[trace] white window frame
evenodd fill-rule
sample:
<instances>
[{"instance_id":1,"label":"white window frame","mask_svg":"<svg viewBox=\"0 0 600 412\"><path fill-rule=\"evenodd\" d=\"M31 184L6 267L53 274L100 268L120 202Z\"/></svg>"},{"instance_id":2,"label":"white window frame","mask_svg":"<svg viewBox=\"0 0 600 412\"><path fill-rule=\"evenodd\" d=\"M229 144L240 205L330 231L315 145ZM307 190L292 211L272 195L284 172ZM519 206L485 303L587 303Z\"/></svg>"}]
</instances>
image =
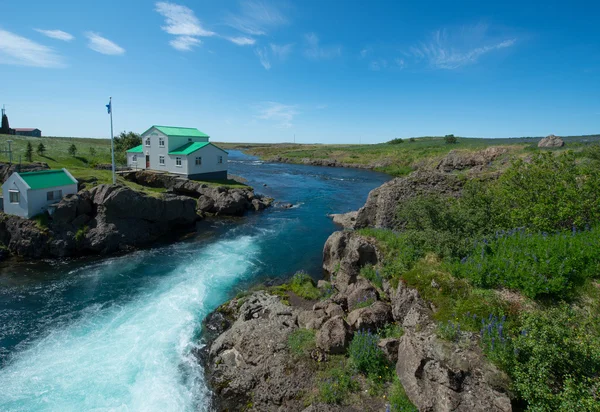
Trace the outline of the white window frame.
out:
<instances>
[{"instance_id":1,"label":"white window frame","mask_svg":"<svg viewBox=\"0 0 600 412\"><path fill-rule=\"evenodd\" d=\"M159 165L164 166L165 166L165 156L160 155L159 158Z\"/></svg>"},{"instance_id":2,"label":"white window frame","mask_svg":"<svg viewBox=\"0 0 600 412\"><path fill-rule=\"evenodd\" d=\"M9 202L12 204L19 204L20 202L20 191L16 190L9 190ZM13 200L13 196L16 195L16 200L17 201Z\"/></svg>"},{"instance_id":3,"label":"white window frame","mask_svg":"<svg viewBox=\"0 0 600 412\"><path fill-rule=\"evenodd\" d=\"M165 139L163 137L159 137L159 147L164 148L165 146Z\"/></svg>"},{"instance_id":4,"label":"white window frame","mask_svg":"<svg viewBox=\"0 0 600 412\"><path fill-rule=\"evenodd\" d=\"M218 156L218 164L222 164L223 162L223 156Z\"/></svg>"},{"instance_id":5,"label":"white window frame","mask_svg":"<svg viewBox=\"0 0 600 412\"><path fill-rule=\"evenodd\" d=\"M202 157L200 156L201 157L196 157L195 160L195 165L197 166L201 166L202 164Z\"/></svg>"},{"instance_id":6,"label":"white window frame","mask_svg":"<svg viewBox=\"0 0 600 412\"><path fill-rule=\"evenodd\" d=\"M151 142L150 137L147 137L145 140L145 145L146 147L150 147L151 146Z\"/></svg>"},{"instance_id":7,"label":"white window frame","mask_svg":"<svg viewBox=\"0 0 600 412\"><path fill-rule=\"evenodd\" d=\"M175 159L176 167L182 167L182 158L180 157L176 157Z\"/></svg>"}]
</instances>

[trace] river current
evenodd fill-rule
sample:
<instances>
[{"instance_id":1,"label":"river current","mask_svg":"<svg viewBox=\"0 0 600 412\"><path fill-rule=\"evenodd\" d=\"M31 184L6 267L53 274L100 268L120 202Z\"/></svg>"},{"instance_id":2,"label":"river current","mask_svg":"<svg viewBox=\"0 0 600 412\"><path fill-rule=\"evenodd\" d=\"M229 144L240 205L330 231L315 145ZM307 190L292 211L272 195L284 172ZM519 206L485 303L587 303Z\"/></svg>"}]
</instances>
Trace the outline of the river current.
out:
<instances>
[{"instance_id":1,"label":"river current","mask_svg":"<svg viewBox=\"0 0 600 412\"><path fill-rule=\"evenodd\" d=\"M238 219L203 222L198 233L174 244L161 244L125 255L100 259L78 259L61 262L7 263L0 265L0 411L172 411L205 410L206 391L202 370L191 353L199 341L202 319L216 307L238 292L259 281L281 277L286 278L299 270L305 270L317 279L321 276L322 247L327 237L337 228L326 215L356 210L364 204L369 191L388 180L388 175L363 170L266 163L236 151L230 151L230 173L244 177L256 191L294 205L291 209L273 208Z\"/></svg>"}]
</instances>

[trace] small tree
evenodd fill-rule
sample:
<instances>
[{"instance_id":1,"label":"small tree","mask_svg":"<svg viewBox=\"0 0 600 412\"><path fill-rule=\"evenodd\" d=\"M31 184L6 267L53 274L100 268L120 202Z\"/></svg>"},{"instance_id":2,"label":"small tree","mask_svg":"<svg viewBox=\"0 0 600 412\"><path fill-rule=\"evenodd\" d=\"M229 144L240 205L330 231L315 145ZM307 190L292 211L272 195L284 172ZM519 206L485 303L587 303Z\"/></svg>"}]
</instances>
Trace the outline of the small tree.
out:
<instances>
[{"instance_id":1,"label":"small tree","mask_svg":"<svg viewBox=\"0 0 600 412\"><path fill-rule=\"evenodd\" d=\"M396 138L388 142L390 144L400 144L404 142L402 138Z\"/></svg>"},{"instance_id":2,"label":"small tree","mask_svg":"<svg viewBox=\"0 0 600 412\"><path fill-rule=\"evenodd\" d=\"M33 149L30 141L27 144L25 155L26 160L30 162L32 161L32 157Z\"/></svg>"},{"instance_id":3,"label":"small tree","mask_svg":"<svg viewBox=\"0 0 600 412\"><path fill-rule=\"evenodd\" d=\"M445 139L446 144L453 144L457 143L457 138L452 134L448 134L450 135L446 135L444 139Z\"/></svg>"},{"instance_id":4,"label":"small tree","mask_svg":"<svg viewBox=\"0 0 600 412\"><path fill-rule=\"evenodd\" d=\"M37 145L37 150L36 150L38 155L43 156L46 150L46 149L43 143L40 142L38 146Z\"/></svg>"},{"instance_id":5,"label":"small tree","mask_svg":"<svg viewBox=\"0 0 600 412\"><path fill-rule=\"evenodd\" d=\"M89 150L90 156L95 157L96 155L96 149L94 147L90 147Z\"/></svg>"},{"instance_id":6,"label":"small tree","mask_svg":"<svg viewBox=\"0 0 600 412\"><path fill-rule=\"evenodd\" d=\"M8 118L6 114L3 114L2 117L0 130L0 134L11 134L10 132L10 128Z\"/></svg>"},{"instance_id":7,"label":"small tree","mask_svg":"<svg viewBox=\"0 0 600 412\"><path fill-rule=\"evenodd\" d=\"M417 140L413 137L412 136L409 140L410 143L411 141L411 143L416 141Z\"/></svg>"},{"instance_id":8,"label":"small tree","mask_svg":"<svg viewBox=\"0 0 600 412\"><path fill-rule=\"evenodd\" d=\"M71 144L68 150L69 155L74 156L75 156L77 152L77 148L75 144Z\"/></svg>"}]
</instances>

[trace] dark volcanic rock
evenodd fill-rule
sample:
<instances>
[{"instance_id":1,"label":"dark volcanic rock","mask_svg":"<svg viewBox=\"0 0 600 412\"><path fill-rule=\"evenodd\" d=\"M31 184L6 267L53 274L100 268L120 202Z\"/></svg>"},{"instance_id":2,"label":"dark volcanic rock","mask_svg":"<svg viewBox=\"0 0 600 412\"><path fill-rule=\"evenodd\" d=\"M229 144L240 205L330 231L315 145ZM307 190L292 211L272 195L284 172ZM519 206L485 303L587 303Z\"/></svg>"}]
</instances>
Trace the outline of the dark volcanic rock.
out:
<instances>
[{"instance_id":1,"label":"dark volcanic rock","mask_svg":"<svg viewBox=\"0 0 600 412\"><path fill-rule=\"evenodd\" d=\"M370 331L375 333L386 324L392 320L391 309L388 304L381 302L376 302L367 307L356 309L349 313L348 318L348 323L352 330L359 331Z\"/></svg>"},{"instance_id":2,"label":"dark volcanic rock","mask_svg":"<svg viewBox=\"0 0 600 412\"><path fill-rule=\"evenodd\" d=\"M477 151L468 151L452 150L443 158L437 166L436 169L446 172L451 172L457 170L461 170L470 169L476 167L485 167L502 155L507 153L508 149L504 147L489 147L485 149Z\"/></svg>"},{"instance_id":3,"label":"dark volcanic rock","mask_svg":"<svg viewBox=\"0 0 600 412\"><path fill-rule=\"evenodd\" d=\"M371 191L365 205L359 209L355 224L356 229L370 227L394 229L398 224L396 217L399 204L404 201L422 194L440 194L458 196L462 190L463 182L456 176L444 173L428 171L417 171L408 176L394 179Z\"/></svg>"},{"instance_id":4,"label":"dark volcanic rock","mask_svg":"<svg viewBox=\"0 0 600 412\"><path fill-rule=\"evenodd\" d=\"M323 350L327 353L336 354L340 354L344 353L351 340L351 335L349 327L347 323L342 316L337 316L330 319L323 324L317 333L316 340L317 347Z\"/></svg>"}]
</instances>

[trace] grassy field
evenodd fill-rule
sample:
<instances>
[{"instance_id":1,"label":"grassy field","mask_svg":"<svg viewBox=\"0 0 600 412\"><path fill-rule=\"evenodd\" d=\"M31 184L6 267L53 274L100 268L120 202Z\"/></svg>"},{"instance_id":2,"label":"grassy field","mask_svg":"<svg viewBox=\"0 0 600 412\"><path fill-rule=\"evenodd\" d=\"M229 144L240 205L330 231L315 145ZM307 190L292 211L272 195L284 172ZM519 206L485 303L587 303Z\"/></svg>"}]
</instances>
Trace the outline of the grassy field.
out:
<instances>
[{"instance_id":1,"label":"grassy field","mask_svg":"<svg viewBox=\"0 0 600 412\"><path fill-rule=\"evenodd\" d=\"M511 138L499 139L465 138L458 137L458 142L454 144L446 144L444 137L421 137L417 138L404 139L402 143L396 144L387 143L364 145L332 145L310 144L254 144L232 143L219 143L224 149L238 149L265 159L269 159L278 156L284 157L300 163L304 159L328 159L349 164L374 166L375 170L397 176L406 174L413 170L423 161L431 161L441 157L451 150L477 150L492 146L510 146L511 152L524 154L537 151L537 144L540 138ZM580 150L587 145L600 141L600 134L591 136L578 136L564 137L565 147L558 150Z\"/></svg>"},{"instance_id":2,"label":"grassy field","mask_svg":"<svg viewBox=\"0 0 600 412\"><path fill-rule=\"evenodd\" d=\"M39 138L35 137L0 135L0 162L9 162L9 156L5 152L8 148L7 140L12 140L12 159L13 163L29 164L25 157L27 143L31 143L33 150L32 162L45 162L53 169L66 167L75 178L88 181L95 179L97 184L112 183L111 170L99 170L94 167L99 164L111 164L111 146L110 139L105 139L58 137L45 137ZM130 182L118 177L118 182L150 194L163 193L164 189L146 187ZM235 187L246 187L245 185L232 180L225 181L212 181L204 183L212 185ZM37 153L37 148L40 143L44 144L46 151L42 156ZM76 147L77 151L74 156L69 154L69 148L73 143ZM127 165L117 163L118 167Z\"/></svg>"}]
</instances>

